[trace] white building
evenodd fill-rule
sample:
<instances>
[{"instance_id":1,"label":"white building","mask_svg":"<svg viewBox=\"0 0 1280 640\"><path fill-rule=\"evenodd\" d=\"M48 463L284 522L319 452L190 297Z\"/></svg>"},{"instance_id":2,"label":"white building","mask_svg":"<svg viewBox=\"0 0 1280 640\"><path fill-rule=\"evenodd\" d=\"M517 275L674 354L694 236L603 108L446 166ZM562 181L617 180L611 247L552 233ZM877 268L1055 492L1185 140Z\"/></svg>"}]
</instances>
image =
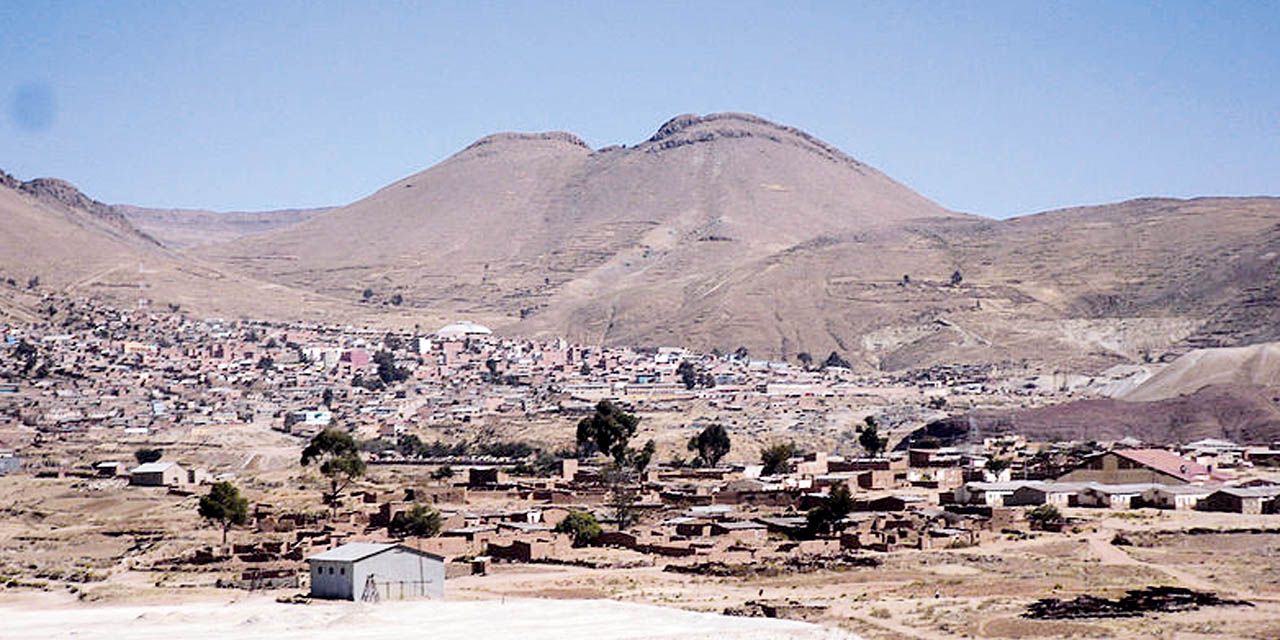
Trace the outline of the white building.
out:
<instances>
[{"instance_id":1,"label":"white building","mask_svg":"<svg viewBox=\"0 0 1280 640\"><path fill-rule=\"evenodd\" d=\"M315 598L358 600L367 598L367 594L376 593L379 599L399 599L429 597L441 598L444 594L445 561L442 556L422 551L400 544L352 542L307 558L310 567L311 585L310 595Z\"/></svg>"}]
</instances>

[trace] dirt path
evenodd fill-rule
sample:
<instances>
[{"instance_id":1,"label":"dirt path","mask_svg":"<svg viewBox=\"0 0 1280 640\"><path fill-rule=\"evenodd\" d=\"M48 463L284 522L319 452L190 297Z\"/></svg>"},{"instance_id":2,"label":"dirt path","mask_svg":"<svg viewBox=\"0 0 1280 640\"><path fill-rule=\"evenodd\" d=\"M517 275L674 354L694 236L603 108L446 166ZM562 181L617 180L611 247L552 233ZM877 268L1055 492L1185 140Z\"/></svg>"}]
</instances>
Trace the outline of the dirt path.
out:
<instances>
[{"instance_id":1,"label":"dirt path","mask_svg":"<svg viewBox=\"0 0 1280 640\"><path fill-rule=\"evenodd\" d=\"M1131 556L1120 547L1110 543L1109 537L1114 533L1104 530L1086 538L1092 552L1105 564L1132 566L1138 566L1151 569L1165 574L1189 587L1200 590L1217 592L1225 590L1222 586L1187 572L1170 567L1139 560Z\"/></svg>"}]
</instances>

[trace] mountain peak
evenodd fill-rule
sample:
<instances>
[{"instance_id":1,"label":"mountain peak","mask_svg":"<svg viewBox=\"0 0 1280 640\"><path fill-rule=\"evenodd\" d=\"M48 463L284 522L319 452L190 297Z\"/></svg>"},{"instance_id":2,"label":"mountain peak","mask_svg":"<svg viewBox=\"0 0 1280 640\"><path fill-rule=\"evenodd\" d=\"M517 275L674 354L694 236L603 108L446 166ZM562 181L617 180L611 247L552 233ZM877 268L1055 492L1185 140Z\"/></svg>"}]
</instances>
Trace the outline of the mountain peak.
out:
<instances>
[{"instance_id":1,"label":"mountain peak","mask_svg":"<svg viewBox=\"0 0 1280 640\"><path fill-rule=\"evenodd\" d=\"M831 161L849 165L860 171L866 169L864 165L833 146L799 129L779 124L752 114L728 112L704 115L684 114L673 117L661 126L658 130L645 144L655 151L666 150L683 146L726 139L754 138L796 146L821 156Z\"/></svg>"},{"instance_id":2,"label":"mountain peak","mask_svg":"<svg viewBox=\"0 0 1280 640\"><path fill-rule=\"evenodd\" d=\"M38 200L57 203L63 206L85 212L127 233L135 235L153 244L160 243L135 227L119 209L88 197L70 182L55 178L37 178L24 182L0 170L0 185L28 195Z\"/></svg>"},{"instance_id":3,"label":"mountain peak","mask_svg":"<svg viewBox=\"0 0 1280 640\"><path fill-rule=\"evenodd\" d=\"M549 141L563 143L590 151L591 147L580 138L572 133L560 131L530 133L518 132L504 132L488 135L483 137L464 148L461 153L485 147L489 147L506 143L516 143Z\"/></svg>"}]
</instances>

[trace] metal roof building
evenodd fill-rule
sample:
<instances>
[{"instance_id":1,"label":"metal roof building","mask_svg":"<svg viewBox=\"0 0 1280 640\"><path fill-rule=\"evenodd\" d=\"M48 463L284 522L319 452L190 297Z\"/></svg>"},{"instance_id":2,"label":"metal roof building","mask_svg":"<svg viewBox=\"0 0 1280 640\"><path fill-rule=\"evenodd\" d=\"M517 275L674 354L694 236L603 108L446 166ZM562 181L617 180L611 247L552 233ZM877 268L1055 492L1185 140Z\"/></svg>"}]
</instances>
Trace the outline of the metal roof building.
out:
<instances>
[{"instance_id":1,"label":"metal roof building","mask_svg":"<svg viewBox=\"0 0 1280 640\"><path fill-rule=\"evenodd\" d=\"M418 550L402 544L353 542L306 558L310 568L312 597L327 599L368 600L444 597L445 561L442 556Z\"/></svg>"}]
</instances>

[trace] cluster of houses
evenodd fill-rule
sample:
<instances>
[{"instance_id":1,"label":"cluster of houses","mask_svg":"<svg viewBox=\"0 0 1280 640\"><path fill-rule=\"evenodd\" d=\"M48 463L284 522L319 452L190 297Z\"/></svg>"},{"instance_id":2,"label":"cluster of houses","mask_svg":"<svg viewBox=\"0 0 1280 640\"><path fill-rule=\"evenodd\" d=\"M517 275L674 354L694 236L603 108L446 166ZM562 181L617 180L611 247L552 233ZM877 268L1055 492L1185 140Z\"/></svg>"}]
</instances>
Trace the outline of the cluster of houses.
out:
<instances>
[{"instance_id":1,"label":"cluster of houses","mask_svg":"<svg viewBox=\"0 0 1280 640\"><path fill-rule=\"evenodd\" d=\"M1060 507L1095 507L1117 509L1130 509L1146 507L1179 510L1193 509L1251 514L1280 514L1280 485L1261 481L1234 484L1234 477L1170 450L1145 448L1119 448L1087 457L1082 463L1051 480L1034 480L966 483L942 498L957 504L996 506L1026 506L1048 504ZM1229 443L1217 441L1210 446L1232 450L1237 448ZM1187 450L1192 452L1205 450L1194 443Z\"/></svg>"}]
</instances>

